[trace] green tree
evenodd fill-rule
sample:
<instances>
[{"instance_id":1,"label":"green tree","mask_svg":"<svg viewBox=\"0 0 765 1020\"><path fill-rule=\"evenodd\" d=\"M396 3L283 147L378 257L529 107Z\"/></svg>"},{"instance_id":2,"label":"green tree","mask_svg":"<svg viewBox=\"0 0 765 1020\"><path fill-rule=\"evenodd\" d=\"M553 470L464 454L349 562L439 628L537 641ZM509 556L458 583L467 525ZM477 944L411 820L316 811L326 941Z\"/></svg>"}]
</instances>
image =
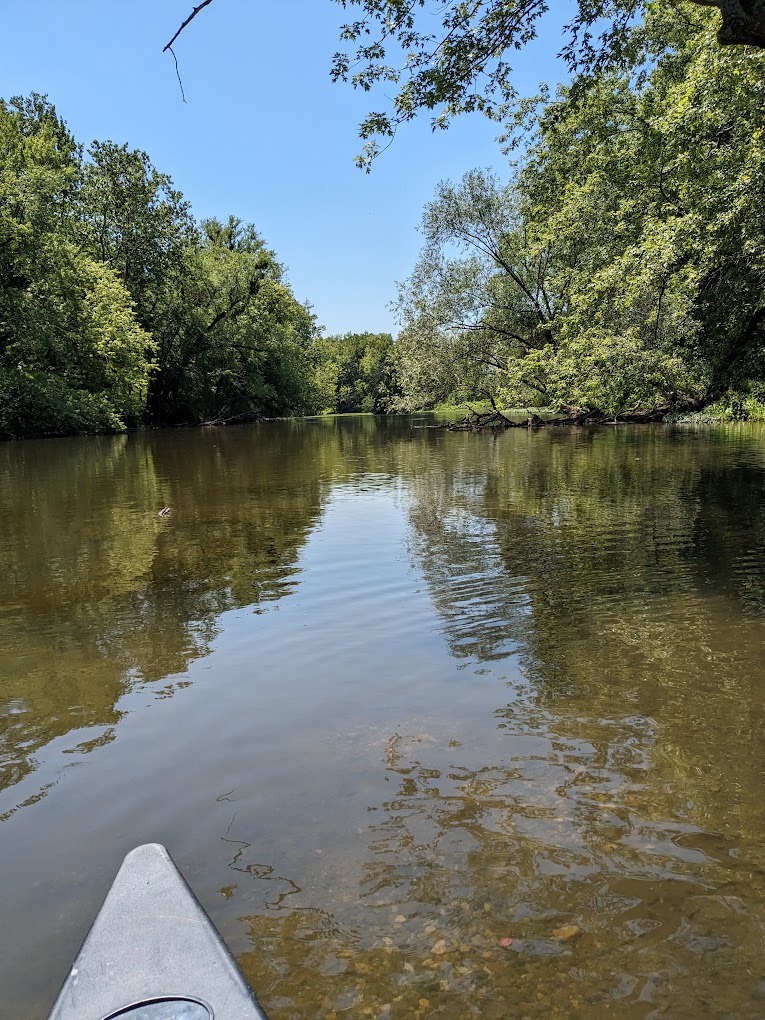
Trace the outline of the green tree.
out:
<instances>
[{"instance_id":1,"label":"green tree","mask_svg":"<svg viewBox=\"0 0 765 1020\"><path fill-rule=\"evenodd\" d=\"M136 324L132 299L111 269L91 258L68 240L63 226L71 215L78 171L79 149L53 108L42 96L0 103L0 150L3 155L0 172L0 436L119 429L140 419L152 352L151 338Z\"/></svg>"},{"instance_id":2,"label":"green tree","mask_svg":"<svg viewBox=\"0 0 765 1020\"><path fill-rule=\"evenodd\" d=\"M551 6L543 0L491 0L485 3L465 3L460 0L404 2L400 0L337 0L344 9L358 10L358 17L343 27L341 39L353 49L334 54L332 79L346 81L367 92L380 84L397 86L390 108L370 113L360 126L360 136L367 143L357 162L367 169L380 150L379 139L393 137L398 126L429 110L434 128L445 128L455 114L480 111L497 118L506 103L518 98L512 83L510 55L536 38L538 25ZM630 29L653 5L647 0L578 0L573 20L562 32L562 50L571 71L622 65L629 50ZM662 5L682 32L693 5L716 9L719 44L765 46L765 3L761 0L674 0Z\"/></svg>"},{"instance_id":3,"label":"green tree","mask_svg":"<svg viewBox=\"0 0 765 1020\"><path fill-rule=\"evenodd\" d=\"M399 289L398 312L403 328L398 344L403 408L427 407L448 399L461 400L478 397L493 400L510 389L508 372L513 372L514 402L542 404L548 400L546 377L531 367L530 354L552 343L554 322L564 297L553 281L555 262L554 246L538 239L535 223L521 204L515 182L502 186L493 175L473 169L456 185L441 183L434 201L425 206L421 227L426 243L411 277Z\"/></svg>"},{"instance_id":4,"label":"green tree","mask_svg":"<svg viewBox=\"0 0 765 1020\"><path fill-rule=\"evenodd\" d=\"M0 351L7 345L12 335L13 305L40 273L39 256L43 240L57 225L72 195L78 168L77 146L62 121L44 97L33 95L28 100L17 96L7 102L0 100L0 252L0 285L4 309L0 325Z\"/></svg>"},{"instance_id":5,"label":"green tree","mask_svg":"<svg viewBox=\"0 0 765 1020\"><path fill-rule=\"evenodd\" d=\"M384 413L391 410L399 393L397 369L397 354L391 334L347 333L319 340L314 348L316 361L315 380L321 409L338 413L361 412Z\"/></svg>"},{"instance_id":6,"label":"green tree","mask_svg":"<svg viewBox=\"0 0 765 1020\"><path fill-rule=\"evenodd\" d=\"M39 262L44 275L31 282L13 308L12 340L6 345L4 363L0 368L0 434L15 436L37 433L48 434L97 431L116 431L141 422L150 368L151 339L135 322L133 301L110 269L90 259L68 244L48 242Z\"/></svg>"},{"instance_id":7,"label":"green tree","mask_svg":"<svg viewBox=\"0 0 765 1020\"><path fill-rule=\"evenodd\" d=\"M165 279L165 288L157 312L158 365L150 385L149 410L153 423L244 418L301 413L314 403L311 352L316 326L310 311L298 303L283 280L283 270L253 227L231 216L226 224L211 219L202 223L200 244L188 245L181 261Z\"/></svg>"},{"instance_id":8,"label":"green tree","mask_svg":"<svg viewBox=\"0 0 765 1020\"><path fill-rule=\"evenodd\" d=\"M560 262L568 276L568 301L557 348L544 351L540 358L553 377L552 392L578 403L622 409L631 403L709 401L730 385L762 377L765 262L762 227L758 213L765 183L761 109L757 98L765 68L764 55L719 49L704 15L690 12L682 30L657 6L639 32L645 61L621 75L604 76L585 98L572 99L566 90L542 113L540 134L521 184L542 230L558 245Z\"/></svg>"},{"instance_id":9,"label":"green tree","mask_svg":"<svg viewBox=\"0 0 765 1020\"><path fill-rule=\"evenodd\" d=\"M84 154L47 100L35 95L0 104L0 381L0 435L14 436L122 429L129 425L208 421L301 413L317 406L314 346L318 333L312 313L296 301L275 258L252 228L231 216L226 224L211 219L197 226L182 195L142 152L110 142L94 142Z\"/></svg>"},{"instance_id":10,"label":"green tree","mask_svg":"<svg viewBox=\"0 0 765 1020\"><path fill-rule=\"evenodd\" d=\"M146 153L113 143L94 141L87 151L77 192L77 205L72 224L78 242L95 258L112 269L124 283L136 302L139 319L144 327L152 329L163 281L170 275L185 249L197 239L188 204L169 178L154 167Z\"/></svg>"},{"instance_id":11,"label":"green tree","mask_svg":"<svg viewBox=\"0 0 765 1020\"><path fill-rule=\"evenodd\" d=\"M704 14L690 11L681 29L667 10L656 8L634 32L636 61L625 73L602 73L585 92L576 81L541 109L525 164L506 189L475 171L457 188L444 185L423 218L426 246L414 274L401 290L403 382L409 398L422 403L446 390L479 389L508 403L525 402L534 389L550 405L570 404L616 413L638 406L695 406L711 401L731 387L757 387L764 378L765 252L759 209L765 199L761 112L758 97L765 55L719 49Z\"/></svg>"}]
</instances>

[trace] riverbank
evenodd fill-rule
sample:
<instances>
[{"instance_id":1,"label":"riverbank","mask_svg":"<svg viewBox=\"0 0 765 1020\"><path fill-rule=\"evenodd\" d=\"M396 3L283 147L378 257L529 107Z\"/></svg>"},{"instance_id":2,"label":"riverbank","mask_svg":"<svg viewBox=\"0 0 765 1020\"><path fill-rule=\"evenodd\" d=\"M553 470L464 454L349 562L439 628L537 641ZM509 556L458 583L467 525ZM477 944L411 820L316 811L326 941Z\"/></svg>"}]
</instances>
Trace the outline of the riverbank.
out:
<instances>
[{"instance_id":1,"label":"riverbank","mask_svg":"<svg viewBox=\"0 0 765 1020\"><path fill-rule=\"evenodd\" d=\"M687 405L683 408L667 406L635 409L614 413L596 409L569 408L567 413L560 413L548 408L519 408L501 409L484 405L465 405L467 413L457 420L443 421L434 426L452 431L481 431L487 429L566 427L624 424L674 424L715 425L739 422L765 422L765 404L754 394L731 390L720 399L701 408L697 403ZM461 410L458 406L436 408L436 413L442 415Z\"/></svg>"}]
</instances>

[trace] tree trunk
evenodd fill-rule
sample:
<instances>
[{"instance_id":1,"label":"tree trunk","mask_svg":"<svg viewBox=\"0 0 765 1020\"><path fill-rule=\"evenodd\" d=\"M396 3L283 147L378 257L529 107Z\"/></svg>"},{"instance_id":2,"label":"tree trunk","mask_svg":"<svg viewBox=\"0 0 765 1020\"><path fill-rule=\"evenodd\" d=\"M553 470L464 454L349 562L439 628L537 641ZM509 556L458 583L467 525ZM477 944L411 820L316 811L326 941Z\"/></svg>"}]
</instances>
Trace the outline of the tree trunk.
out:
<instances>
[{"instance_id":1,"label":"tree trunk","mask_svg":"<svg viewBox=\"0 0 765 1020\"><path fill-rule=\"evenodd\" d=\"M722 45L749 45L760 48L765 48L765 0L692 0L697 6L718 7L722 16L722 25L718 33L718 42Z\"/></svg>"}]
</instances>

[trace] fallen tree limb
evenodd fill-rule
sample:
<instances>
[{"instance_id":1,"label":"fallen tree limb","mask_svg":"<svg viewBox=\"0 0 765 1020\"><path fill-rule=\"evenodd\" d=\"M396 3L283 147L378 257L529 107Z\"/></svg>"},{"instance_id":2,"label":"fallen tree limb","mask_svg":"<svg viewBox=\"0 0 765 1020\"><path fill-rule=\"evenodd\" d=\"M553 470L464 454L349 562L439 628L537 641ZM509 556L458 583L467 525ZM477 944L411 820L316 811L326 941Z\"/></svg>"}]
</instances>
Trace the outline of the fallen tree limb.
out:
<instances>
[{"instance_id":1,"label":"fallen tree limb","mask_svg":"<svg viewBox=\"0 0 765 1020\"><path fill-rule=\"evenodd\" d=\"M552 427L618 424L622 423L643 424L662 421L669 412L669 407L641 410L637 409L615 415L605 413L596 409L577 412L569 416L544 419L535 413L529 413L525 420L512 420L497 410L486 412L471 411L459 421L443 423L435 426L452 431L480 431L488 429L522 428L533 429Z\"/></svg>"}]
</instances>

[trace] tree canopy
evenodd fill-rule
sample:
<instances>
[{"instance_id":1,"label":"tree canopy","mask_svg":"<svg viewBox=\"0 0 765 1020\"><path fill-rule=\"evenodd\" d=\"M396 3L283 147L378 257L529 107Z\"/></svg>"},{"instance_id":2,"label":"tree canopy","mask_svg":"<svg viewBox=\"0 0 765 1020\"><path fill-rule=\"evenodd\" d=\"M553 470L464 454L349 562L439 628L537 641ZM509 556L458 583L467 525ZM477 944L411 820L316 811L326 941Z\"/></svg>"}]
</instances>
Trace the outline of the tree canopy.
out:
<instances>
[{"instance_id":1,"label":"tree canopy","mask_svg":"<svg viewBox=\"0 0 765 1020\"><path fill-rule=\"evenodd\" d=\"M334 55L332 77L369 92L379 82L396 88L389 108L371 112L359 126L366 147L357 162L367 168L380 150L380 139L393 137L398 126L429 110L434 128L445 128L453 115L479 110L494 118L501 117L509 101L518 99L512 77L512 55L536 38L541 19L549 13L550 5L542 0L491 0L485 3L426 0L336 0L345 9L358 12L358 17L343 27L341 39L350 47ZM578 73L625 66L634 37L629 30L653 8L650 0L577 0L575 17L563 30L560 50L570 70ZM694 6L716 9L717 40L720 45L744 44L765 47L765 1L755 0L669 0L661 6L682 31Z\"/></svg>"},{"instance_id":2,"label":"tree canopy","mask_svg":"<svg viewBox=\"0 0 765 1020\"><path fill-rule=\"evenodd\" d=\"M640 28L643 58L624 71L603 71L584 92L574 83L540 109L534 134L510 184L502 185L485 173L473 170L458 185L444 184L423 216L424 249L416 269L400 290L402 382L409 407L469 392L512 404L572 405L618 413L634 407L702 406L733 391L765 394L765 245L759 209L765 207L765 173L760 96L765 54L721 50L704 13L692 11L680 27L671 11L655 5Z\"/></svg>"},{"instance_id":3,"label":"tree canopy","mask_svg":"<svg viewBox=\"0 0 765 1020\"><path fill-rule=\"evenodd\" d=\"M399 394L397 351L391 334L348 333L318 340L314 346L314 356L316 363L316 381L321 409L333 413L366 412L385 413L393 409Z\"/></svg>"},{"instance_id":4,"label":"tree canopy","mask_svg":"<svg viewBox=\"0 0 765 1020\"><path fill-rule=\"evenodd\" d=\"M146 153L110 142L95 142L87 149L77 143L46 98L35 95L0 104L0 436L43 435L294 414L317 409L318 393L313 346L320 334L310 309L295 300L277 260L254 229L238 219L195 221L187 204L168 176L155 169Z\"/></svg>"},{"instance_id":5,"label":"tree canopy","mask_svg":"<svg viewBox=\"0 0 765 1020\"><path fill-rule=\"evenodd\" d=\"M453 115L479 110L493 117L500 117L509 99L517 98L512 81L512 55L536 38L540 21L551 11L546 0L491 0L475 3L458 0L334 0L353 16L341 29L342 49L333 55L331 77L368 92L378 85L395 88L388 108L370 112L358 129L366 147L356 161L367 170L380 149L380 139L393 137L399 125L426 111L433 112L432 127L445 128ZM655 6L650 0L577 0L574 19L562 29L561 52L572 72L624 65L631 28ZM715 8L716 39L721 46L744 45L765 48L765 0L667 0L661 6L681 30L693 7ZM203 0L186 18L164 49L170 50L182 32L212 0Z\"/></svg>"}]
</instances>

